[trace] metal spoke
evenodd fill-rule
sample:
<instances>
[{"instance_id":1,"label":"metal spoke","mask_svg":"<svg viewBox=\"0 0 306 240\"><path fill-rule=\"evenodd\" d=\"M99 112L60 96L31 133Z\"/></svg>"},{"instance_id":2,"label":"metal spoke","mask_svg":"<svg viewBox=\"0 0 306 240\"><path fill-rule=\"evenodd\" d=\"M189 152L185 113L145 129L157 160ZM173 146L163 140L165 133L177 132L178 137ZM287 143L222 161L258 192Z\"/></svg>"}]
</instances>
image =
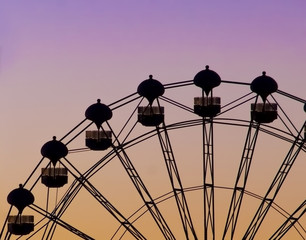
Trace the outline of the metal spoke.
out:
<instances>
[{"instance_id":1,"label":"metal spoke","mask_svg":"<svg viewBox=\"0 0 306 240\"><path fill-rule=\"evenodd\" d=\"M302 202L302 203L290 216L290 217L286 219L286 220L277 230L269 239L270 240L278 240L282 238L290 229L290 228L294 226L294 224L298 222L299 219L303 216L306 211L306 200ZM305 233L305 230L304 231Z\"/></svg>"},{"instance_id":2,"label":"metal spoke","mask_svg":"<svg viewBox=\"0 0 306 240\"><path fill-rule=\"evenodd\" d=\"M79 230L75 228L71 225L62 220L56 216L49 213L43 209L38 206L34 204L33 204L28 207L30 208L44 216L45 216L49 219L55 222L59 225L71 232L80 237L84 239L90 240L94 240L95 239L91 237Z\"/></svg>"},{"instance_id":3,"label":"metal spoke","mask_svg":"<svg viewBox=\"0 0 306 240\"><path fill-rule=\"evenodd\" d=\"M113 146L113 148L116 154L123 166L135 187L138 193L147 207L160 230L163 235L167 240L170 239L174 240L175 238L172 232L164 218L158 208L152 197L141 178L125 150L122 146L117 137L116 136L116 141L118 145L119 146ZM108 123L108 125L111 130L111 127ZM112 130L112 132L115 137L115 134Z\"/></svg>"},{"instance_id":4,"label":"metal spoke","mask_svg":"<svg viewBox=\"0 0 306 240\"><path fill-rule=\"evenodd\" d=\"M175 159L167 129L164 122L161 129L157 125L156 129L162 150L168 173L173 191L179 212L184 231L186 239L198 239L194 228L189 210L187 202L181 181ZM161 131L162 128L162 133Z\"/></svg>"},{"instance_id":5,"label":"metal spoke","mask_svg":"<svg viewBox=\"0 0 306 240\"><path fill-rule=\"evenodd\" d=\"M250 169L257 140L260 124L250 120L250 124L248 130L247 136L245 142L241 160L240 163L234 188L230 205L223 235L223 239L234 239L234 235L237 222L244 193ZM253 131L254 127L256 129Z\"/></svg>"},{"instance_id":6,"label":"metal spoke","mask_svg":"<svg viewBox=\"0 0 306 240\"><path fill-rule=\"evenodd\" d=\"M214 150L213 143L213 119L203 118L203 186L204 186L203 190L204 198L204 239L210 239L215 240L215 217L214 194L214 157L213 148Z\"/></svg>"},{"instance_id":7,"label":"metal spoke","mask_svg":"<svg viewBox=\"0 0 306 240\"><path fill-rule=\"evenodd\" d=\"M300 136L306 125L305 121L304 124L296 137L294 142L291 147L282 164L274 179L267 192L259 207L250 224L243 238L245 240L250 239L254 239L255 236L265 217L269 209L286 178L289 172L305 142L305 139L301 139Z\"/></svg>"}]
</instances>

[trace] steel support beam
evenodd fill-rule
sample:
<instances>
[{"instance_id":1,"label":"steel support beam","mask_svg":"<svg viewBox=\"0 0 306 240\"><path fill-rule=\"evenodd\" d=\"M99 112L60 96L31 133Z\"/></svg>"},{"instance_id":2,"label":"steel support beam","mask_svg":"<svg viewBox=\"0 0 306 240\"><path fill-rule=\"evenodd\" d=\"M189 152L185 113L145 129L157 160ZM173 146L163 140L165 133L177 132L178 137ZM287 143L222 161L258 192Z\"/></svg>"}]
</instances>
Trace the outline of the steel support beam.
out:
<instances>
[{"instance_id":1,"label":"steel support beam","mask_svg":"<svg viewBox=\"0 0 306 240\"><path fill-rule=\"evenodd\" d=\"M248 228L244 235L243 240L252 240L255 236L263 221L267 213L275 199L285 180L300 151L305 143L305 138L301 137L303 132L306 125L306 122L304 122L303 126L296 137L283 162L281 166L267 192L261 203Z\"/></svg>"},{"instance_id":2,"label":"steel support beam","mask_svg":"<svg viewBox=\"0 0 306 240\"><path fill-rule=\"evenodd\" d=\"M244 193L253 156L257 140L260 124L259 124L251 120L248 130L241 159L234 188L230 205L225 226L222 240L229 239L234 239L234 235L240 210L243 197Z\"/></svg>"},{"instance_id":3,"label":"steel support beam","mask_svg":"<svg viewBox=\"0 0 306 240\"><path fill-rule=\"evenodd\" d=\"M277 230L269 239L270 240L280 240L290 229L304 214L306 211L306 201L305 199L302 203L286 220Z\"/></svg>"},{"instance_id":4,"label":"steel support beam","mask_svg":"<svg viewBox=\"0 0 306 240\"><path fill-rule=\"evenodd\" d=\"M116 154L123 166L135 187L137 191L142 199L148 210L151 214L154 220L159 228L165 239L170 240L176 240L172 232L153 199L133 164L122 145L119 141L115 134L113 130L111 130L116 139L115 141L118 145L117 146L113 145L113 148ZM109 129L111 129L111 127L108 123Z\"/></svg>"},{"instance_id":5,"label":"steel support beam","mask_svg":"<svg viewBox=\"0 0 306 240\"><path fill-rule=\"evenodd\" d=\"M203 117L203 182L204 214L204 240L215 240L215 214L214 191L214 152L213 141L213 119L209 118Z\"/></svg>"},{"instance_id":6,"label":"steel support beam","mask_svg":"<svg viewBox=\"0 0 306 240\"><path fill-rule=\"evenodd\" d=\"M175 198L180 216L185 235L186 240L193 239L197 240L198 239L194 228L189 210L187 202L181 181L175 159L170 140L167 129L164 122L161 129L157 126L156 128L164 158L168 173L172 188Z\"/></svg>"}]
</instances>

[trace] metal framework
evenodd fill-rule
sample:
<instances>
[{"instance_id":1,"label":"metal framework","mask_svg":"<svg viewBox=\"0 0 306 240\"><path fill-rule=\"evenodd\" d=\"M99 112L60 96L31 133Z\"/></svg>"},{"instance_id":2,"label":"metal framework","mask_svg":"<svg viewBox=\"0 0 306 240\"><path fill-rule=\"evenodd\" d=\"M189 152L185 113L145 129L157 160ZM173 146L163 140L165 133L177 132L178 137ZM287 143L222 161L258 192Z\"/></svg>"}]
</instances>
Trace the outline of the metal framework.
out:
<instances>
[{"instance_id":1,"label":"metal framework","mask_svg":"<svg viewBox=\"0 0 306 240\"><path fill-rule=\"evenodd\" d=\"M301 204L290 216L290 217L285 220L285 221L277 230L269 239L270 240L278 240L282 238L294 225L304 214L306 211L306 200L301 203Z\"/></svg>"},{"instance_id":2,"label":"metal framework","mask_svg":"<svg viewBox=\"0 0 306 240\"><path fill-rule=\"evenodd\" d=\"M90 183L88 179L83 176L82 175L66 158L64 158L75 171L80 175L79 177L70 171L70 172L75 178L100 204L116 219L120 222L122 226L126 228L126 229L135 239L144 240L146 239L133 225L127 218L123 216L123 214L112 205L93 184Z\"/></svg>"},{"instance_id":3,"label":"metal framework","mask_svg":"<svg viewBox=\"0 0 306 240\"><path fill-rule=\"evenodd\" d=\"M257 140L260 124L255 122L251 119L247 134L241 159L234 188L225 226L223 235L223 239L234 239L234 235L237 222L246 185L250 169Z\"/></svg>"},{"instance_id":4,"label":"metal framework","mask_svg":"<svg viewBox=\"0 0 306 240\"><path fill-rule=\"evenodd\" d=\"M190 213L185 195L179 173L176 163L170 140L166 126L164 122L163 123L161 129L157 125L156 129L162 150L167 169L175 199L177 204L178 209L182 224L186 239L198 239L193 225Z\"/></svg>"},{"instance_id":5,"label":"metal framework","mask_svg":"<svg viewBox=\"0 0 306 240\"><path fill-rule=\"evenodd\" d=\"M259 207L250 224L245 234L244 235L243 239L247 240L248 239L254 239L255 236L264 219L276 197L290 170L297 157L305 143L305 139L302 137L302 133L306 125L305 121L304 124L296 137L294 142L291 147L282 164L267 192Z\"/></svg>"},{"instance_id":6,"label":"metal framework","mask_svg":"<svg viewBox=\"0 0 306 240\"><path fill-rule=\"evenodd\" d=\"M50 211L37 205L29 205L30 209L39 214L42 218L37 224L37 229L26 238L35 238L38 231L44 231L42 240L51 240L57 227L63 228L80 238L89 240L94 238L64 221L62 217L76 197L81 189L85 189L117 222L119 226L124 231L118 238L119 230L115 232L111 239L122 239L125 233L129 233L128 237L140 240L150 239L137 226L136 222L146 213L154 220L164 239L168 240L183 239L201 239L199 231L193 221L186 197L187 192L199 190L203 191L203 219L204 223L203 234L203 240L214 240L221 234L223 240L234 239L235 232L244 195L248 195L261 201L260 205L252 219L243 237L244 240L253 240L271 208L276 208L275 199L291 169L295 161L301 152L306 153L305 137L306 133L306 121L298 132L294 126L285 126L285 130L248 120L229 118L223 117L224 114L257 97L247 94L223 106L222 112L215 117L194 117L193 109L163 95L159 99L192 115L192 119L177 122L166 125L165 121L160 125L137 136L129 138L129 134L134 130L137 121L123 138L124 140L119 140L122 129L117 136L108 121L105 122L115 138L110 149L83 174L65 157L60 162L74 179L54 208ZM262 197L248 191L246 186L259 132L269 135L291 144L290 148L266 194ZM215 186L214 161L214 127L219 124L248 129L234 187L221 186ZM143 206L132 215L126 216L115 207L89 179L114 159L118 158L143 202ZM203 179L202 186L183 188L182 182L169 135L172 130L202 126L202 141ZM172 188L170 193L154 199L152 195L145 185L128 154L128 149L148 139L158 138ZM306 210L306 200L304 200L291 215L277 207L277 209L285 218L284 223L271 235L270 240L279 240L288 233L290 229L295 229ZM224 228L216 228L215 203L215 189L225 189L233 192ZM159 209L158 204L172 197L176 200L177 208L180 217L179 221L183 228L185 236L176 236L175 231L168 223L163 212ZM84 119L59 141L63 141L74 134L66 143L67 145L83 133L92 123L86 124L88 119ZM126 105L136 102L141 98L135 93L108 105L115 111ZM44 162L44 157L39 162L24 184L32 191L38 182L41 176L33 180L36 171ZM165 89L171 89L192 86L192 80L174 83L164 84ZM279 90L276 92L287 98L306 104L305 100ZM12 235L3 227L0 235L0 239L11 239ZM223 80L222 83L246 86L251 84ZM70 152L81 152L88 151L87 148L71 149ZM131 120L135 110L123 126L124 129ZM300 233L302 239L306 239L306 229ZM280 121L284 124L288 117L286 116ZM30 187L30 179L34 183ZM11 214L12 206L7 214ZM75 133L80 127L81 130Z\"/></svg>"},{"instance_id":7,"label":"metal framework","mask_svg":"<svg viewBox=\"0 0 306 240\"><path fill-rule=\"evenodd\" d=\"M34 204L30 206L30 208L44 216L53 222L54 222L64 228L78 236L83 239L89 240L93 240L95 239L91 237L79 230L62 220L56 216L45 211L45 210Z\"/></svg>"},{"instance_id":8,"label":"metal framework","mask_svg":"<svg viewBox=\"0 0 306 240\"><path fill-rule=\"evenodd\" d=\"M203 183L204 189L203 187L204 209L204 239L210 239L215 240L215 208L214 203L215 205L214 192L214 154L213 149L214 151L213 142L213 119L203 118Z\"/></svg>"},{"instance_id":9,"label":"metal framework","mask_svg":"<svg viewBox=\"0 0 306 240\"><path fill-rule=\"evenodd\" d=\"M118 157L127 173L135 187L140 196L147 207L152 216L154 220L158 226L165 239L170 240L175 240L175 238L167 223L161 213L153 199L150 193L141 179L138 173L127 154L124 148L120 147L122 145L119 141L117 137L116 136L116 141L119 147L118 147L114 146L113 147L117 157ZM114 131L112 130L112 131L114 135ZM109 124L108 126L111 128Z\"/></svg>"}]
</instances>

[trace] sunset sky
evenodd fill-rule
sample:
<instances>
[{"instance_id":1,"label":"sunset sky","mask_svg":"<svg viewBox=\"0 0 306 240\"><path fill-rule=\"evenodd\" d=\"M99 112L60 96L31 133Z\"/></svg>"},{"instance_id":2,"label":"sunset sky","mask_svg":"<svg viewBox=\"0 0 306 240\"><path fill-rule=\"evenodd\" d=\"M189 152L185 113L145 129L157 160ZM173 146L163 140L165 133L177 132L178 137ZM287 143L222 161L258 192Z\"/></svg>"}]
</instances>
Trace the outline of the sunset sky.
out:
<instances>
[{"instance_id":1,"label":"sunset sky","mask_svg":"<svg viewBox=\"0 0 306 240\"><path fill-rule=\"evenodd\" d=\"M249 83L264 71L278 82L279 89L304 99L306 90L306 0L283 1L261 0L254 1L156 0L59 0L45 1L31 0L23 1L1 0L0 5L0 95L1 109L0 132L0 227L4 220L9 207L6 201L7 194L26 180L41 158L40 147L54 136L60 138L85 118L84 111L99 98L105 104L110 104L136 91L139 84L151 74L163 84L190 80L207 65L219 74L223 80ZM306 116L302 103L284 101L284 106L298 128L302 126ZM305 199L305 170L306 165L305 161L296 170L297 180L292 179L292 186L299 190L299 199ZM175 98L190 96L190 108L196 94L200 95L200 89L188 88L188 92L170 93ZM239 89L225 87L218 92L226 100L240 94ZM129 117L127 108L126 112L114 114L113 125L118 126ZM116 172L114 165L105 175L117 175L114 184L122 185L124 172ZM80 155L74 154L72 158L89 160L88 166L102 157L96 153L89 156L90 160L81 152ZM240 158L245 134L228 140L239 145L235 154ZM192 178L194 169L190 169L189 175L185 176L187 186L193 185ZM277 151L281 151L278 162L280 163L287 149L279 147ZM93 204L88 211L106 213ZM159 171L158 166L164 167L163 162L156 165L152 163L151 170ZM238 167L225 164L235 176ZM76 206L85 206L83 200L76 200ZM267 147L264 136L260 141L261 147ZM234 132L224 132L220 129L219 133L234 136ZM200 156L200 151L185 157ZM87 170L87 165L79 165L82 171ZM138 154L136 150L130 154L137 159ZM111 189L106 189L107 194L112 199ZM148 170L144 170L144 175L154 174ZM286 203L286 194L283 194L282 204ZM268 173L267 182L275 175ZM298 160L306 160L303 152ZM94 235L98 239L104 239L102 235ZM148 169L142 162L140 168ZM172 118L182 117L173 113ZM249 93L249 89L245 87L244 93ZM289 206L289 211L293 210L294 206ZM144 148L139 153L146 153ZM78 141L74 146L79 148ZM128 208L124 203L121 207Z\"/></svg>"}]
</instances>

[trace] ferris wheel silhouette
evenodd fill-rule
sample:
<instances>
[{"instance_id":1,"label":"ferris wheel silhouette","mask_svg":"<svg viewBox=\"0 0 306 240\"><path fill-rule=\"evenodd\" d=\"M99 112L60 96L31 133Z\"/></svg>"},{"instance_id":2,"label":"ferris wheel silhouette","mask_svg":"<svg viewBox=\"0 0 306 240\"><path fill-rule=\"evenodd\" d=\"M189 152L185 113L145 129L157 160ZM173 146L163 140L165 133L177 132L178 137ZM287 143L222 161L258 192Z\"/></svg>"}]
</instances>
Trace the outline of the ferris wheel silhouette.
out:
<instances>
[{"instance_id":1,"label":"ferris wheel silhouette","mask_svg":"<svg viewBox=\"0 0 306 240\"><path fill-rule=\"evenodd\" d=\"M306 111L306 100L278 89L278 83L264 72L249 83L223 80L217 73L207 67L197 73L193 80L163 84L151 76L139 84L136 92L107 105L98 100L86 109L84 119L61 138L54 137L40 148L42 157L25 182L9 193L7 199L10 207L0 235L0 239L60 239L64 232L74 239L217 239L306 239L305 221L302 217L306 210L306 196L304 191L305 171L295 167L297 162L305 159L306 122L296 118L296 112ZM220 90L227 93L225 98L214 95ZM89 216L75 218L81 212ZM296 184L294 177L304 182ZM198 96L192 96L196 91Z\"/></svg>"}]
</instances>

